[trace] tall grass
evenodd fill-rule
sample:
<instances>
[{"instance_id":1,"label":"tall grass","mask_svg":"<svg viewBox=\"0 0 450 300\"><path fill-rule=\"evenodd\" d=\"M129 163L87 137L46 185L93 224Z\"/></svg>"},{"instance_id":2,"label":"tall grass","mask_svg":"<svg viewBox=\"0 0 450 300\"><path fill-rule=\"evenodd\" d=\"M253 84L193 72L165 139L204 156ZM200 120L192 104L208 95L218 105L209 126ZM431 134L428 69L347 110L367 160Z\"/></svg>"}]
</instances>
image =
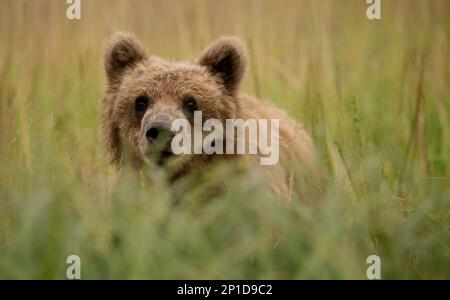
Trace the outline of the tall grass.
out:
<instances>
[{"instance_id":1,"label":"tall grass","mask_svg":"<svg viewBox=\"0 0 450 300\"><path fill-rule=\"evenodd\" d=\"M0 17L0 278L65 278L67 255L80 255L82 278L220 278L366 278L366 258L374 253L381 258L382 278L450 278L449 224L450 180L450 6L448 1L382 1L382 20L368 21L365 1L123 1L82 1L82 20L73 22L65 18L66 1L5 0L1 2ZM229 166L220 166L205 172L192 189L191 178L170 187L159 170L137 174L125 170L119 174L106 165L99 132L99 109L105 82L102 64L103 41L115 30L132 31L141 39L150 53L172 59L195 58L208 43L222 35L238 35L248 42L251 62L241 90L274 102L303 123L316 143L324 179L319 188L306 185L307 198L298 193L289 209L273 199L256 179L231 176ZM227 182L221 196L208 193L216 179Z\"/></svg>"}]
</instances>

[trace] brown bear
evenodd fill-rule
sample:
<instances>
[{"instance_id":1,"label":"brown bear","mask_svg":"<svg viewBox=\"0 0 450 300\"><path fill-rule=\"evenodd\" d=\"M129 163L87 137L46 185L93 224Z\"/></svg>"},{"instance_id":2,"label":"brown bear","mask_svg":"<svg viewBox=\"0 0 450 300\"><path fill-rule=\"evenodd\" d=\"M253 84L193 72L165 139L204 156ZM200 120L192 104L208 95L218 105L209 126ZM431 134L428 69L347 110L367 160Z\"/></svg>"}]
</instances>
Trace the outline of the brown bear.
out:
<instances>
[{"instance_id":1,"label":"brown bear","mask_svg":"<svg viewBox=\"0 0 450 300\"><path fill-rule=\"evenodd\" d=\"M124 164L131 165L138 169L144 166L155 167L176 166L171 178L175 180L216 160L245 159L254 162L254 167L267 177L268 186L282 198L290 202L293 179L293 166L311 170L315 163L315 153L312 141L302 126L284 112L269 103L239 92L239 86L245 72L247 60L244 44L240 39L231 37L222 37L208 47L197 61L171 62L155 56L149 56L133 35L125 33L116 33L110 41L105 54L105 68L108 82L107 89L103 102L102 125L107 147L111 162L119 166ZM225 123L226 119L275 119L279 120L278 140L279 144L279 162L274 165L261 166L256 158L264 155L259 152L255 155L219 154L193 154L173 155L169 142L175 134L171 129L171 122L177 119L186 119L192 124L194 113L199 111L202 113L202 120L213 118ZM157 138L165 136L162 144Z\"/></svg>"}]
</instances>

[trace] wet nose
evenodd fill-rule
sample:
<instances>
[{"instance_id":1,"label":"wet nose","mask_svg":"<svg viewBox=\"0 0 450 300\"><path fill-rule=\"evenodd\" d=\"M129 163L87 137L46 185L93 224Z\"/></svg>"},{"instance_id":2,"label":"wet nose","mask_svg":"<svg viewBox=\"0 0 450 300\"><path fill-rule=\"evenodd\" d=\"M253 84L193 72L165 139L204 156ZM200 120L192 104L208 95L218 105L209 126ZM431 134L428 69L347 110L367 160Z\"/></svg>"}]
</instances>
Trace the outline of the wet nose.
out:
<instances>
[{"instance_id":1,"label":"wet nose","mask_svg":"<svg viewBox=\"0 0 450 300\"><path fill-rule=\"evenodd\" d=\"M162 144L169 143L172 139L174 135L172 131L171 132L170 124L158 122L151 124L146 132L146 137L149 142L153 144L155 143Z\"/></svg>"}]
</instances>

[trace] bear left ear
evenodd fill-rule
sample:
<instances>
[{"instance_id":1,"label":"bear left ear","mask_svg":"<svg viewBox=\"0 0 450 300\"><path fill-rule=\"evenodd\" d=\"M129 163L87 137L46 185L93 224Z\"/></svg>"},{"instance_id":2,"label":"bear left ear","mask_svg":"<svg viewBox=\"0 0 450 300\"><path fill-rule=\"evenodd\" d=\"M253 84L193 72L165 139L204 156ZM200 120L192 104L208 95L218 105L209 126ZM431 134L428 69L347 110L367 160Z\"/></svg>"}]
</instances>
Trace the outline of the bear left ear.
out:
<instances>
[{"instance_id":1,"label":"bear left ear","mask_svg":"<svg viewBox=\"0 0 450 300\"><path fill-rule=\"evenodd\" d=\"M246 56L244 43L239 38L223 37L208 47L199 60L199 65L206 66L210 73L220 78L230 94L234 94L235 93L244 74L246 66Z\"/></svg>"},{"instance_id":2,"label":"bear left ear","mask_svg":"<svg viewBox=\"0 0 450 300\"><path fill-rule=\"evenodd\" d=\"M105 52L105 57L104 61L106 73L109 81L114 83L123 74L124 70L133 66L137 63L146 59L147 57L146 51L133 35L122 32L118 32L113 35Z\"/></svg>"}]
</instances>

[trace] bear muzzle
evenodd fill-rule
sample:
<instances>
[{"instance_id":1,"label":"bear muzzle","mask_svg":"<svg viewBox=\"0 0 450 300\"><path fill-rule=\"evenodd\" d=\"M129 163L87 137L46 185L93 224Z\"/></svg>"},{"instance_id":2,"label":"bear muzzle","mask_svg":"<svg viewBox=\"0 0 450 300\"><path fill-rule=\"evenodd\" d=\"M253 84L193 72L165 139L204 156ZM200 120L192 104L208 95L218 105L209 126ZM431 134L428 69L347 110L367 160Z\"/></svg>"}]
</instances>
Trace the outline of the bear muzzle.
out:
<instances>
[{"instance_id":1,"label":"bear muzzle","mask_svg":"<svg viewBox=\"0 0 450 300\"><path fill-rule=\"evenodd\" d=\"M166 122L158 122L153 122L147 125L143 131L142 129L142 135L140 139L139 147L142 155L154 161L158 164L161 165L170 157L174 155L171 149L171 143L175 133L171 131L171 124Z\"/></svg>"}]
</instances>

